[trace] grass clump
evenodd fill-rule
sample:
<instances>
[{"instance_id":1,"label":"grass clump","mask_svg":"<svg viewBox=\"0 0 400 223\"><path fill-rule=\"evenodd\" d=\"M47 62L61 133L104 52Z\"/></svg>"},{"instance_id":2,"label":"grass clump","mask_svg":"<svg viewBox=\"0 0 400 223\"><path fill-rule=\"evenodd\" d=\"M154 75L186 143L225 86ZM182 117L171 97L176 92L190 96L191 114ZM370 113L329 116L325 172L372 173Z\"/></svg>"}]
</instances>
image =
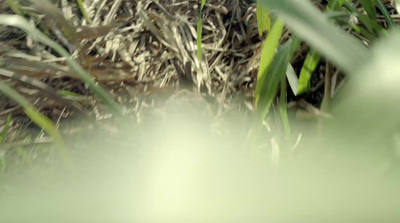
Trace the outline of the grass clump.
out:
<instances>
[{"instance_id":1,"label":"grass clump","mask_svg":"<svg viewBox=\"0 0 400 223\"><path fill-rule=\"evenodd\" d=\"M67 170L56 165L54 174L47 181L55 190L47 194L38 193L45 201L42 207L24 209L18 220L39 220L34 216L46 216L49 221L59 218L69 222L72 216L80 216L79 223L101 219L143 220L147 221L194 222L200 219L216 222L232 222L246 220L284 222L357 222L366 219L384 222L400 218L395 209L398 202L393 185L398 184L398 110L399 80L396 62L400 56L395 11L382 1L332 1L260 0L255 3L233 0L182 3L163 1L117 1L100 4L88 1L58 4L45 3L43 7L49 9L48 16L30 9L25 1L8 1L9 9L20 15L0 15L0 23L21 28L2 31L7 35L18 35L24 41L6 39L0 43L8 48L9 53L1 49L0 65L6 73L0 89L20 104L28 116L56 141L65 137L74 157L72 169ZM11 211L29 191L22 187L8 190L8 195L21 194L5 206L0 202L3 220L10 221L16 213ZM89 118L89 122L66 125L64 114L74 107L84 111ZM15 127L14 118L5 122L0 145L13 146L4 133ZM122 124L110 118L107 109L118 115L133 120ZM4 110L18 106L2 97ZM38 110L47 111L47 116L39 115L33 105L34 97ZM56 184L61 176L66 176L67 185ZM24 160L24 149L20 146L16 152ZM116 206L102 205L103 201L114 201ZM104 193L106 182L114 193ZM39 199L34 196L28 206L32 207ZM371 200L377 201L369 206L364 205ZM34 27L22 15L34 22ZM312 117L306 121L300 117ZM61 205L48 206L54 202Z\"/></svg>"}]
</instances>

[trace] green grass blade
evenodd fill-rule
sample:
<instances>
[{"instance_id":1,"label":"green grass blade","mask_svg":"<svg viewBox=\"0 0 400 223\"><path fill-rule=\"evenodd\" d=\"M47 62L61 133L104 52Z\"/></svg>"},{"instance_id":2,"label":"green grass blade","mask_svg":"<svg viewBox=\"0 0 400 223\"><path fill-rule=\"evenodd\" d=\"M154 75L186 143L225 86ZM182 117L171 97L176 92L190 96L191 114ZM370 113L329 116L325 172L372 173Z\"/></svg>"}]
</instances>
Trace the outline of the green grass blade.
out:
<instances>
[{"instance_id":1,"label":"green grass blade","mask_svg":"<svg viewBox=\"0 0 400 223\"><path fill-rule=\"evenodd\" d=\"M395 24L390 14L386 8L386 7L382 1L383 0L376 0L376 3L378 7L381 11L387 22L389 26L390 27L394 27L395 25Z\"/></svg>"},{"instance_id":2,"label":"green grass blade","mask_svg":"<svg viewBox=\"0 0 400 223\"><path fill-rule=\"evenodd\" d=\"M367 14L367 15L371 20L376 21L376 13L375 4L375 0L359 0L360 3L363 8Z\"/></svg>"},{"instance_id":3,"label":"green grass blade","mask_svg":"<svg viewBox=\"0 0 400 223\"><path fill-rule=\"evenodd\" d=\"M310 86L310 81L311 77L315 70L321 58L321 55L314 50L312 48L311 50L307 55L301 70L299 78L299 83L298 90L296 94L297 95L299 95L306 92ZM331 18L327 13L328 11L328 13L334 10L340 10L344 3L344 0L333 0L328 3L328 5L325 14L326 16L327 14L329 18ZM350 14L346 13L343 15L349 15L350 17ZM338 11L334 11L334 13L338 13ZM340 20L340 17L337 18ZM340 14L338 15L342 15L344 14Z\"/></svg>"},{"instance_id":4,"label":"green grass blade","mask_svg":"<svg viewBox=\"0 0 400 223\"><path fill-rule=\"evenodd\" d=\"M257 77L257 83L255 91L255 105L257 105L260 97L261 91L264 87L264 82L268 82L267 77L268 69L275 55L275 52L279 44L280 39L283 31L283 23L279 20L277 20L274 24L263 45L262 52L261 50L261 55L260 64Z\"/></svg>"},{"instance_id":5,"label":"green grass blade","mask_svg":"<svg viewBox=\"0 0 400 223\"><path fill-rule=\"evenodd\" d=\"M323 54L327 58L347 73L351 73L355 69L360 69L361 64L365 64L365 61L369 60L369 52L362 42L339 28L335 27L310 1L286 0L259 0L262 2L271 10L275 11L285 23L288 28L294 31L297 36L308 43L311 46L318 52Z\"/></svg>"},{"instance_id":6,"label":"green grass blade","mask_svg":"<svg viewBox=\"0 0 400 223\"><path fill-rule=\"evenodd\" d=\"M292 40L289 40L283 45L279 47L276 54L271 63L270 69L264 71L263 78L257 81L256 89L259 88L258 97L259 99L255 102L256 112L257 117L254 120L251 135L250 141L254 143L253 147L256 148L259 142L261 135L262 124L266 117L274 99L276 95L278 86L280 81L285 77L286 72L286 68L290 60L291 45ZM274 27L273 25L272 29L273 31Z\"/></svg>"},{"instance_id":7,"label":"green grass blade","mask_svg":"<svg viewBox=\"0 0 400 223\"><path fill-rule=\"evenodd\" d=\"M198 60L200 61L202 58L202 23L201 12L200 10L200 15L198 19L197 26L197 52Z\"/></svg>"},{"instance_id":8,"label":"green grass blade","mask_svg":"<svg viewBox=\"0 0 400 223\"><path fill-rule=\"evenodd\" d=\"M0 134L0 144L4 141L6 134L11 122L11 116L10 114L7 118L6 122L3 129Z\"/></svg>"},{"instance_id":9,"label":"green grass blade","mask_svg":"<svg viewBox=\"0 0 400 223\"><path fill-rule=\"evenodd\" d=\"M279 53L275 57L271 65L271 69L265 74L268 78L263 79L264 81L256 84L259 86L262 86L258 96L259 98L257 101L256 106L260 120L264 120L268 113L270 107L276 94L277 90L278 84L281 78L280 75L286 71L284 64L287 58L287 55L289 51L289 46L287 43L285 46L280 48Z\"/></svg>"},{"instance_id":10,"label":"green grass blade","mask_svg":"<svg viewBox=\"0 0 400 223\"><path fill-rule=\"evenodd\" d=\"M299 78L299 83L298 90L296 94L297 95L299 95L307 91L310 86L310 81L311 77L315 70L321 58L320 54L315 51L315 50L311 49L311 50L307 55L302 67ZM333 0L328 3L328 5L326 11L337 10L339 10L342 6L344 2L344 0Z\"/></svg>"},{"instance_id":11,"label":"green grass blade","mask_svg":"<svg viewBox=\"0 0 400 223\"><path fill-rule=\"evenodd\" d=\"M308 89L310 85L310 81L311 77L317 66L321 58L320 54L313 50L311 50L307 55L301 70L299 78L299 84L298 88L297 95L299 95L306 92Z\"/></svg>"},{"instance_id":12,"label":"green grass blade","mask_svg":"<svg viewBox=\"0 0 400 223\"><path fill-rule=\"evenodd\" d=\"M199 15L197 25L197 52L198 60L200 61L202 58L202 12L206 2L206 0L202 0Z\"/></svg>"},{"instance_id":13,"label":"green grass blade","mask_svg":"<svg viewBox=\"0 0 400 223\"><path fill-rule=\"evenodd\" d=\"M56 147L62 157L66 163L70 163L70 156L69 152L65 146L61 136L53 122L50 119L39 112L37 110L29 101L16 91L12 88L6 84L0 82L0 91L5 95L14 100L22 106L27 116L36 124L40 127L44 129L49 136L52 137L57 146Z\"/></svg>"},{"instance_id":14,"label":"green grass blade","mask_svg":"<svg viewBox=\"0 0 400 223\"><path fill-rule=\"evenodd\" d=\"M262 36L263 33L270 30L271 23L271 19L269 15L269 10L263 4L259 4L257 1L257 8L256 6L257 13L256 11L257 17L257 21L259 36Z\"/></svg>"},{"instance_id":15,"label":"green grass blade","mask_svg":"<svg viewBox=\"0 0 400 223\"><path fill-rule=\"evenodd\" d=\"M376 40L378 38L375 35L363 28L363 27L351 24L349 24L350 28L358 33L369 40L372 41Z\"/></svg>"},{"instance_id":16,"label":"green grass blade","mask_svg":"<svg viewBox=\"0 0 400 223\"><path fill-rule=\"evenodd\" d=\"M344 3L345 0L333 0L329 1L329 2L327 6L327 10L329 11L333 10L331 11L336 11L340 9Z\"/></svg>"},{"instance_id":17,"label":"green grass blade","mask_svg":"<svg viewBox=\"0 0 400 223\"><path fill-rule=\"evenodd\" d=\"M204 7L206 2L206 0L202 0L201 7L201 11Z\"/></svg>"},{"instance_id":18,"label":"green grass blade","mask_svg":"<svg viewBox=\"0 0 400 223\"><path fill-rule=\"evenodd\" d=\"M288 66L286 72L286 76L288 80L289 84L290 88L291 86L292 92L296 95L297 95L299 83L299 78L298 78L296 73L294 69L291 64L288 64Z\"/></svg>"},{"instance_id":19,"label":"green grass blade","mask_svg":"<svg viewBox=\"0 0 400 223\"><path fill-rule=\"evenodd\" d=\"M18 15L23 16L24 14L22 7L18 1L16 0L6 0L7 3L10 8L14 13Z\"/></svg>"},{"instance_id":20,"label":"green grass blade","mask_svg":"<svg viewBox=\"0 0 400 223\"><path fill-rule=\"evenodd\" d=\"M60 29L67 39L75 44L78 44L76 28L64 17L64 15L60 9L56 7L57 6L48 0L39 0L41 1L33 0L28 0L32 3L32 7L36 10L43 12L45 12L46 17L51 18L52 22L56 24Z\"/></svg>"},{"instance_id":21,"label":"green grass blade","mask_svg":"<svg viewBox=\"0 0 400 223\"><path fill-rule=\"evenodd\" d=\"M33 38L46 45L54 49L60 56L65 57L67 62L72 70L84 81L88 84L90 89L102 100L107 104L110 109L114 114L122 116L123 114L122 109L119 104L114 101L109 94L96 83L92 77L79 63L75 61L67 51L60 45L45 35L33 26L24 18L20 16L16 15L8 15L0 14L0 24L17 27L29 34Z\"/></svg>"},{"instance_id":22,"label":"green grass blade","mask_svg":"<svg viewBox=\"0 0 400 223\"><path fill-rule=\"evenodd\" d=\"M256 84L261 86L259 97L256 106L259 120L261 121L265 119L268 113L270 107L276 94L279 82L281 81L282 77L286 77L286 73L289 62L294 50L297 50L298 46L301 43L295 38L293 38L280 47L279 46L278 52L272 62L269 70L263 72L267 72L264 77L262 82Z\"/></svg>"},{"instance_id":23,"label":"green grass blade","mask_svg":"<svg viewBox=\"0 0 400 223\"><path fill-rule=\"evenodd\" d=\"M85 19L88 23L92 23L92 21L90 17L88 15L84 7L83 0L77 0L77 3L82 14Z\"/></svg>"}]
</instances>

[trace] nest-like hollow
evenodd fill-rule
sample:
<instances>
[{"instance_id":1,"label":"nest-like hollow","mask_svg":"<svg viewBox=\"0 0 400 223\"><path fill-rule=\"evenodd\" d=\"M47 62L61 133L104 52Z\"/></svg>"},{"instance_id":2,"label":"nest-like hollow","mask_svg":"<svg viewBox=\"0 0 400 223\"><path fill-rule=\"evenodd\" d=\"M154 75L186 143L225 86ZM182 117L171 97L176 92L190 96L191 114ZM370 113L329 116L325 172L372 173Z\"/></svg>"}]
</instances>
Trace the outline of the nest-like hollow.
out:
<instances>
[{"instance_id":1,"label":"nest-like hollow","mask_svg":"<svg viewBox=\"0 0 400 223\"><path fill-rule=\"evenodd\" d=\"M255 8L255 4L237 0L208 0L201 14L202 26L202 57L199 61L197 47L197 27L199 18L200 6L198 1L163 0L101 1L86 0L85 7L90 23L85 19L75 1L58 1L52 5L58 11L54 12L46 6L30 5L26 8L30 10L30 21L37 22L37 27L70 51L74 58L106 89L127 106L144 102L138 99L139 95L164 93L167 88L178 86L195 87L198 92L214 98L225 109L236 95L244 93L246 98L250 98L254 83L254 72L257 68L261 42L258 34ZM92 96L77 75L73 73L63 59L58 59L58 55L51 49L37 42L33 41L19 29L2 29L1 42L2 48L0 64L4 68L18 74L42 81L54 89L70 91L85 96ZM9 82L28 97L37 97L43 89L35 89L27 83L20 84L22 78L15 77ZM63 109L62 102L46 102L43 97L36 102L39 109L49 109L49 116L57 110ZM79 102L87 108L94 104L84 100ZM1 108L3 112L13 106L6 102L7 106ZM1 9L11 12L4 2ZM68 23L67 29L64 22Z\"/></svg>"},{"instance_id":2,"label":"nest-like hollow","mask_svg":"<svg viewBox=\"0 0 400 223\"><path fill-rule=\"evenodd\" d=\"M22 2L26 18L46 35L60 44L87 70L100 85L134 114L154 105L154 96L167 95L166 100L180 88L188 88L217 105L217 111L236 109L252 109L252 97L259 60L261 41L257 28L255 2L236 0L208 0L200 16L200 1L166 0L99 0L83 0L87 17L86 19L76 1L53 1L48 5ZM0 31L0 67L12 72L11 76L1 75L1 78L32 102L40 110L56 122L67 116L82 113L99 116L108 112L85 84L71 69L64 60L52 49L36 41L17 28L2 27ZM0 97L0 109L2 118L10 115L24 117L22 108L6 97ZM200 17L202 21L202 57L199 61L197 47L197 26ZM0 9L11 14L12 11L5 2L0 2ZM24 126L29 119L14 119L14 124L22 120ZM67 94L57 94L57 90L64 90ZM42 84L37 84L34 80L38 80Z\"/></svg>"}]
</instances>

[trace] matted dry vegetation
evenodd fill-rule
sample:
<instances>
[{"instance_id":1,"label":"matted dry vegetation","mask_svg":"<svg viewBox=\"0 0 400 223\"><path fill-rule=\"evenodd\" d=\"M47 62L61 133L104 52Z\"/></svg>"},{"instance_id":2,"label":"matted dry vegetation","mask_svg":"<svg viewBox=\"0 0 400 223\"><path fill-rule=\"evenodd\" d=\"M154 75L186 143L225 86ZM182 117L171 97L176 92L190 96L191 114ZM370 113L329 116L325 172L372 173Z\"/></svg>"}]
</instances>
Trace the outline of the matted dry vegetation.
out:
<instances>
[{"instance_id":1,"label":"matted dry vegetation","mask_svg":"<svg viewBox=\"0 0 400 223\"><path fill-rule=\"evenodd\" d=\"M252 109L251 99L259 61L261 41L258 35L255 6L244 1L233 0L223 1L207 1L203 16L203 58L200 62L197 58L196 31L199 9L198 1L94 1L87 7L92 19L90 25L83 17L75 1L55 1L53 6L44 4L27 4L25 9L30 22L35 23L50 37L63 45L73 56L93 77L103 87L112 94L115 99L127 106L128 112L136 116L144 109L158 106L155 97L161 95L166 99L180 88L189 88L207 100L218 104L215 109L218 114L227 109ZM64 60L49 48L33 40L23 32L15 28L1 27L1 67L13 73L1 78L33 102L38 109L49 116L53 121L58 123L66 117L75 117L83 114L100 118L107 116L107 112L76 74L72 72ZM29 122L20 106L6 97L1 97L1 117L13 116L14 126L26 127ZM3 12L12 13L4 0L0 7Z\"/></svg>"},{"instance_id":2,"label":"matted dry vegetation","mask_svg":"<svg viewBox=\"0 0 400 223\"><path fill-rule=\"evenodd\" d=\"M180 109L180 104L190 104L210 107L212 115L219 116L230 111L252 111L254 88L261 52L262 38L258 34L255 3L250 1L230 0L208 0L202 14L203 25L202 46L202 61L197 59L196 32L200 3L196 1L117 0L113 1L101 0L90 1L86 8L89 15L86 19L76 1L55 1L51 4L32 4L25 0L21 14L48 36L63 46L91 75L116 100L125 106L125 113L141 122L146 118L145 114L150 113L158 114L160 110L171 109ZM33 103L39 111L44 113L55 122L63 133L72 134L88 131L94 126L85 124L72 127L63 120L84 116L94 121L107 120L112 116L105 105L94 95L80 78L54 50L34 40L24 32L16 28L0 26L0 68L7 71L0 74L3 81L16 89ZM49 143L50 139L37 134L39 129L25 115L21 106L2 95L0 99L0 125L5 126L7 115L12 115L12 128L7 135L5 147L32 144L23 139L33 135L34 143ZM308 111L317 111L323 96L325 61L321 60L311 80L312 89L305 95L296 98L288 88L288 100L297 100L296 106L301 107ZM308 50L308 45L303 44L290 61L298 74ZM3 13L14 14L5 1L1 1L0 9ZM327 1L315 1L320 9L324 9ZM282 42L291 37L291 33L285 29ZM340 82L342 75L339 70L335 69L335 74ZM382 27L387 27L382 20ZM104 128L112 128L106 124Z\"/></svg>"}]
</instances>

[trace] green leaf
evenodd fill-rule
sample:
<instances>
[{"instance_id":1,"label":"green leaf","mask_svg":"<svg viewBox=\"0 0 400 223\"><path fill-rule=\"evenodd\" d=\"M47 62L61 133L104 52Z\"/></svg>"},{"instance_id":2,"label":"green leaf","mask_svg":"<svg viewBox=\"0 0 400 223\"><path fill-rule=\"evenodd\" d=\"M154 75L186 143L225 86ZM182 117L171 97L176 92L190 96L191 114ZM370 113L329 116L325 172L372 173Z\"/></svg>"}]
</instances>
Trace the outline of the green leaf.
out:
<instances>
[{"instance_id":1,"label":"green leaf","mask_svg":"<svg viewBox=\"0 0 400 223\"><path fill-rule=\"evenodd\" d=\"M61 10L62 9L57 8L55 4L54 4L48 0L39 0L41 1L33 0L28 0L32 3L32 7L36 10L43 12L45 12L46 17L50 18L52 22L58 26L67 39L75 44L78 44L77 33L76 29L64 16Z\"/></svg>"},{"instance_id":2,"label":"green leaf","mask_svg":"<svg viewBox=\"0 0 400 223\"><path fill-rule=\"evenodd\" d=\"M339 10L342 6L344 2L344 0L333 0L329 1L327 8L328 11L332 10L333 11Z\"/></svg>"},{"instance_id":3,"label":"green leaf","mask_svg":"<svg viewBox=\"0 0 400 223\"><path fill-rule=\"evenodd\" d=\"M352 30L353 30L360 34L369 40L372 41L376 40L378 38L375 35L368 31L363 28L363 27L351 24L348 24Z\"/></svg>"},{"instance_id":4,"label":"green leaf","mask_svg":"<svg viewBox=\"0 0 400 223\"><path fill-rule=\"evenodd\" d=\"M257 20L259 36L263 36L262 35L265 31L269 31L271 24L271 20L269 16L269 10L262 4L257 3Z\"/></svg>"},{"instance_id":5,"label":"green leaf","mask_svg":"<svg viewBox=\"0 0 400 223\"><path fill-rule=\"evenodd\" d=\"M259 100L257 102L256 106L258 114L259 122L265 119L268 113L270 107L276 94L279 82L281 81L282 76L286 78L287 67L289 63L293 53L298 47L300 43L297 38L293 38L285 43L285 44L278 48L278 52L272 62L269 71L263 71L268 73L264 74L265 78L262 79L262 82L257 82L257 87L260 86Z\"/></svg>"},{"instance_id":6,"label":"green leaf","mask_svg":"<svg viewBox=\"0 0 400 223\"><path fill-rule=\"evenodd\" d=\"M286 76L288 80L289 84L290 88L291 86L292 91L296 96L298 91L299 80L294 69L291 64L288 64L288 66L286 70Z\"/></svg>"},{"instance_id":7,"label":"green leaf","mask_svg":"<svg viewBox=\"0 0 400 223\"><path fill-rule=\"evenodd\" d=\"M90 17L88 15L84 7L83 0L77 0L77 3L82 14L85 19L88 23L92 23L92 21Z\"/></svg>"},{"instance_id":8,"label":"green leaf","mask_svg":"<svg viewBox=\"0 0 400 223\"><path fill-rule=\"evenodd\" d=\"M393 27L396 26L396 25L393 20L390 14L386 8L385 4L381 1L383 0L376 0L376 3L386 20L389 26L389 27Z\"/></svg>"},{"instance_id":9,"label":"green leaf","mask_svg":"<svg viewBox=\"0 0 400 223\"><path fill-rule=\"evenodd\" d=\"M259 101L261 91L263 87L263 83L268 81L266 75L267 75L269 66L273 60L274 56L275 56L275 52L279 44L280 39L283 31L283 23L279 20L277 20L274 24L263 45L262 52L261 50L261 55L260 64L257 76L257 83L255 91L255 104L257 105L258 99Z\"/></svg>"},{"instance_id":10,"label":"green leaf","mask_svg":"<svg viewBox=\"0 0 400 223\"><path fill-rule=\"evenodd\" d=\"M201 11L204 7L206 2L206 0L202 0L201 7Z\"/></svg>"},{"instance_id":11,"label":"green leaf","mask_svg":"<svg viewBox=\"0 0 400 223\"><path fill-rule=\"evenodd\" d=\"M297 95L299 95L307 91L308 90L311 77L317 66L321 58L320 54L313 50L311 50L307 55L301 70L299 80L299 84L298 88Z\"/></svg>"},{"instance_id":12,"label":"green leaf","mask_svg":"<svg viewBox=\"0 0 400 223\"><path fill-rule=\"evenodd\" d=\"M14 13L18 15L23 16L24 14L22 7L18 1L16 0L6 0L6 1L10 8Z\"/></svg>"},{"instance_id":13,"label":"green leaf","mask_svg":"<svg viewBox=\"0 0 400 223\"><path fill-rule=\"evenodd\" d=\"M197 52L198 60L200 61L202 58L202 20L201 16L199 16L197 26ZM200 13L201 15L201 12Z\"/></svg>"},{"instance_id":14,"label":"green leaf","mask_svg":"<svg viewBox=\"0 0 400 223\"><path fill-rule=\"evenodd\" d=\"M202 11L205 5L206 1L207 0L202 0L202 1L199 14L197 25L197 52L198 60L200 61L202 58Z\"/></svg>"},{"instance_id":15,"label":"green leaf","mask_svg":"<svg viewBox=\"0 0 400 223\"><path fill-rule=\"evenodd\" d=\"M371 20L375 21L376 19L376 13L375 4L375 0L359 0L360 3L367 14L367 15Z\"/></svg>"}]
</instances>

